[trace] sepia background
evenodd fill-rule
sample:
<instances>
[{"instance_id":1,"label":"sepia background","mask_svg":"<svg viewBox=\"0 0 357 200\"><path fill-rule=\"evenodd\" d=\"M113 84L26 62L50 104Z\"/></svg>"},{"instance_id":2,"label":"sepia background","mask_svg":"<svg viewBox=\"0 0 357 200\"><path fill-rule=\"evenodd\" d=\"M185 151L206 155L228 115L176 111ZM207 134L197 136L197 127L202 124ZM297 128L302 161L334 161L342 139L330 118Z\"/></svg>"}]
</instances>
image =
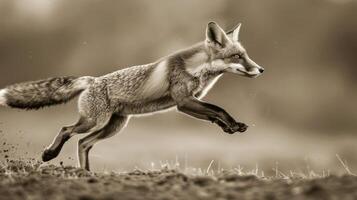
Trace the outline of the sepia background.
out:
<instances>
[{"instance_id":1,"label":"sepia background","mask_svg":"<svg viewBox=\"0 0 357 200\"><path fill-rule=\"evenodd\" d=\"M181 167L206 168L213 159L212 169L243 167L248 170L258 168L272 174L277 165L282 172L294 171L303 172L312 169L320 173L324 170L339 173L345 171L335 154L347 161L350 168L357 171L356 145L357 141L357 55L357 1L351 0L248 0L244 1L232 0L207 1L203 0L182 0L178 1L156 0L152 1L138 0L125 1L111 0L102 1L96 0L0 0L0 88L18 82L67 75L80 76L84 75L99 76L129 66L148 63L182 48L189 46L204 39L206 23L215 21L228 30L239 22L243 24L240 37L250 56L267 71L258 79L250 79L230 74L224 75L205 99L226 109L236 118L251 125L246 133L231 135L223 133L220 128L212 124L199 121L173 111L142 118L132 118L126 129L112 138L97 144L91 153L92 167L96 170L124 170L156 168L162 163L179 161ZM72 124L77 120L76 101L67 104L35 111L28 111L0 108L0 134L1 160L8 158L40 158L43 148L50 143L62 126ZM76 142L82 136L76 136L66 144L60 156L51 163L57 164L62 161L67 165L74 165L76 161Z\"/></svg>"}]
</instances>

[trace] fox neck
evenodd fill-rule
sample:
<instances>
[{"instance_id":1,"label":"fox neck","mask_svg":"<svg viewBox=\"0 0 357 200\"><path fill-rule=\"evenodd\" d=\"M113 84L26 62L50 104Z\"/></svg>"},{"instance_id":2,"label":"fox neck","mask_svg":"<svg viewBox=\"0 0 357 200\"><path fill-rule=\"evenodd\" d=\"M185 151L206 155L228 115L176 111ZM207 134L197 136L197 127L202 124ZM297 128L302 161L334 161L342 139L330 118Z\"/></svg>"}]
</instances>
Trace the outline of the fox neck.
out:
<instances>
[{"instance_id":1,"label":"fox neck","mask_svg":"<svg viewBox=\"0 0 357 200\"><path fill-rule=\"evenodd\" d=\"M190 74L198 78L200 83L195 93L195 97L201 98L207 94L207 93L213 86L218 80L224 72L223 68L215 65L211 58L210 52L206 48L204 41L191 47L187 49L174 54L174 57L179 57L183 61L185 70Z\"/></svg>"},{"instance_id":2,"label":"fox neck","mask_svg":"<svg viewBox=\"0 0 357 200\"><path fill-rule=\"evenodd\" d=\"M199 77L214 78L220 75L224 72L224 69L215 66L212 61L211 58L210 52L206 49L204 42L201 42L187 49L177 52L175 56L178 56L183 60L185 69L187 72L194 76Z\"/></svg>"}]
</instances>

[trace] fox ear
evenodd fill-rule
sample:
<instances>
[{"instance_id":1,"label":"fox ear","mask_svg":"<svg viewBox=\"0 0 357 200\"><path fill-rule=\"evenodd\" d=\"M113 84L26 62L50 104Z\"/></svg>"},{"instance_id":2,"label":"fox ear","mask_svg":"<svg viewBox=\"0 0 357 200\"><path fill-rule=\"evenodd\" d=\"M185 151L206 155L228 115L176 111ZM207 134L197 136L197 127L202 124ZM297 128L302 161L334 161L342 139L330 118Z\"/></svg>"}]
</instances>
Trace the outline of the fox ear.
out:
<instances>
[{"instance_id":1,"label":"fox ear","mask_svg":"<svg viewBox=\"0 0 357 200\"><path fill-rule=\"evenodd\" d=\"M241 27L241 23L239 23L236 27L233 32L232 38L234 39L232 40L238 42L239 38L240 29Z\"/></svg>"},{"instance_id":2,"label":"fox ear","mask_svg":"<svg viewBox=\"0 0 357 200\"><path fill-rule=\"evenodd\" d=\"M217 44L222 47L225 47L229 40L226 34L222 28L216 23L215 22L212 22L208 23L206 31L206 39L209 43L210 42Z\"/></svg>"}]
</instances>

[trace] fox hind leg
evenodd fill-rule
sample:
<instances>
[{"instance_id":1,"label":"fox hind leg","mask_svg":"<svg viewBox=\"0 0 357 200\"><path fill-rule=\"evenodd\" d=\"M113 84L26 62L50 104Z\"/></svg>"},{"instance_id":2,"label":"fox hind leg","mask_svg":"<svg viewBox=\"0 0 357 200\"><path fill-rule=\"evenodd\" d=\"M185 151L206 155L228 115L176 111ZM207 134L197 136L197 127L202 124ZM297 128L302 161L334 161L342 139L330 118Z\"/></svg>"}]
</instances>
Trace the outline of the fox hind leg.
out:
<instances>
[{"instance_id":1,"label":"fox hind leg","mask_svg":"<svg viewBox=\"0 0 357 200\"><path fill-rule=\"evenodd\" d=\"M109 112L101 112L103 113L98 113L96 116L92 114L92 117L86 117L82 116L76 124L72 126L63 127L54 140L50 146L46 148L42 155L42 160L45 162L49 161L58 156L63 146L66 142L68 140L73 136L77 134L92 133L96 132L100 130L104 127L106 126L109 121L112 114Z\"/></svg>"},{"instance_id":2,"label":"fox hind leg","mask_svg":"<svg viewBox=\"0 0 357 200\"><path fill-rule=\"evenodd\" d=\"M124 116L116 114L114 114L111 118L109 122L102 130L95 132L94 132L79 140L78 145L78 156L79 166L89 171L90 170L89 161L89 152L95 143L96 143L101 140L111 137L117 133L122 129L124 128L127 123L128 119L128 116Z\"/></svg>"},{"instance_id":3,"label":"fox hind leg","mask_svg":"<svg viewBox=\"0 0 357 200\"><path fill-rule=\"evenodd\" d=\"M68 139L77 134L82 134L87 133L91 134L97 132L101 130L107 125L110 120L113 113L112 109L109 104L108 97L106 91L106 84L102 83L93 86L82 92L79 98L78 105L79 106L80 120L73 126L63 127L56 137L51 145L47 148L45 150L42 156L43 161L48 161L56 157L59 153L64 144Z\"/></svg>"},{"instance_id":4,"label":"fox hind leg","mask_svg":"<svg viewBox=\"0 0 357 200\"><path fill-rule=\"evenodd\" d=\"M63 127L49 147L47 147L44 151L42 155L42 160L45 162L49 161L57 157L66 141L67 141L73 136L77 134L91 133L96 132L104 127L108 121L109 120L93 120L83 117L79 118L81 119L75 124L76 125Z\"/></svg>"},{"instance_id":5,"label":"fox hind leg","mask_svg":"<svg viewBox=\"0 0 357 200\"><path fill-rule=\"evenodd\" d=\"M53 158L57 157L66 141L68 141L73 135L78 134L85 133L87 132L94 127L96 123L95 122L84 117L81 117L77 123L75 125L62 127L60 131L54 139L52 143L45 149L42 155L42 159L45 163L46 162L53 159Z\"/></svg>"}]
</instances>

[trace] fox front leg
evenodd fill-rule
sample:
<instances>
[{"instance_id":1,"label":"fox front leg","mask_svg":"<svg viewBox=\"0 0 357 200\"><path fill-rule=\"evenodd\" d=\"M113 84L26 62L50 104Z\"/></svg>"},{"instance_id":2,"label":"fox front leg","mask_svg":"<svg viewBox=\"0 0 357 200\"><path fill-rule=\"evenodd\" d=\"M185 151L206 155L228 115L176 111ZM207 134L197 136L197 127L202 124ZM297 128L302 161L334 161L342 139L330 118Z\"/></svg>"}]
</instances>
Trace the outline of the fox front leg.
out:
<instances>
[{"instance_id":1,"label":"fox front leg","mask_svg":"<svg viewBox=\"0 0 357 200\"><path fill-rule=\"evenodd\" d=\"M219 126L224 130L222 131L232 134L238 131L239 132L243 132L247 130L248 126L245 124L240 122L236 122L225 110L215 105L203 102L196 99L192 97L183 100L178 106L178 110L189 115L199 119L210 121L217 124Z\"/></svg>"}]
</instances>

